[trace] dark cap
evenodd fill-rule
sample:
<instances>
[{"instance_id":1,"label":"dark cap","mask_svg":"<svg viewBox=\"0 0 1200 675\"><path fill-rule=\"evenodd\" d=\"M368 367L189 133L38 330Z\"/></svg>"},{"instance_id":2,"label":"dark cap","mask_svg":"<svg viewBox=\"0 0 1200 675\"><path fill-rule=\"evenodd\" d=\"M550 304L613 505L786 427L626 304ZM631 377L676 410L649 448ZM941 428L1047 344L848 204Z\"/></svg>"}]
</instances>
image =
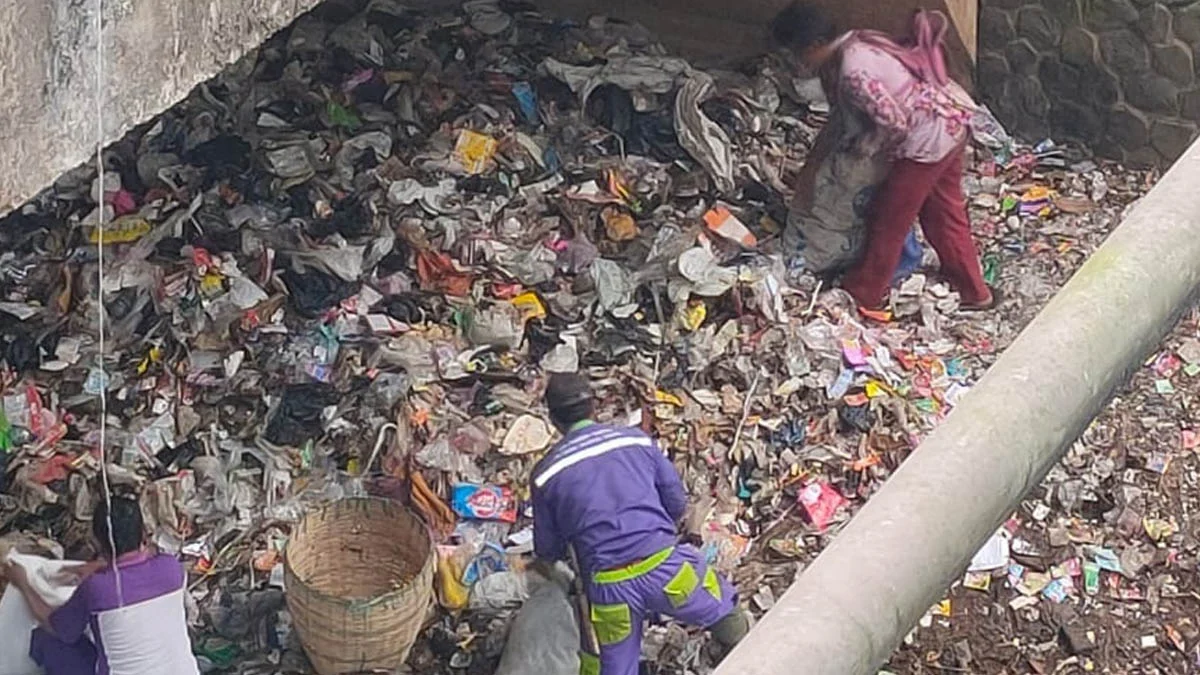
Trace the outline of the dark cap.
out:
<instances>
[{"instance_id":1,"label":"dark cap","mask_svg":"<svg viewBox=\"0 0 1200 675\"><path fill-rule=\"evenodd\" d=\"M559 410L591 401L593 396L590 384L587 379L576 373L555 373L550 375L545 394L545 400L548 407L552 410Z\"/></svg>"}]
</instances>

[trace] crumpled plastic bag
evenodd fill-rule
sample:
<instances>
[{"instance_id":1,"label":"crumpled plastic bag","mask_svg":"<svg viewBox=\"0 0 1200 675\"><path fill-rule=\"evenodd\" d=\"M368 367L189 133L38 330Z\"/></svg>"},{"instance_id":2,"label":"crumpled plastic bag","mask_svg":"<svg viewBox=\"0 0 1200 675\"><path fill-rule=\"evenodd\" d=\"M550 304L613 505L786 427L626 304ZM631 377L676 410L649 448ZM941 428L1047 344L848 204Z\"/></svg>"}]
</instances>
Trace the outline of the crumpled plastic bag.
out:
<instances>
[{"instance_id":1,"label":"crumpled plastic bag","mask_svg":"<svg viewBox=\"0 0 1200 675\"><path fill-rule=\"evenodd\" d=\"M323 142L318 140L310 143L284 145L267 151L264 156L268 171L286 182L287 186L296 185L306 182L316 175L313 158L323 150Z\"/></svg>"},{"instance_id":2,"label":"crumpled plastic bag","mask_svg":"<svg viewBox=\"0 0 1200 675\"><path fill-rule=\"evenodd\" d=\"M356 171L354 165L362 155L368 151L372 151L377 162L381 162L391 156L392 140L387 133L380 131L372 131L351 138L342 145L335 157L335 164L337 177L341 186L348 189L352 187Z\"/></svg>"},{"instance_id":3,"label":"crumpled plastic bag","mask_svg":"<svg viewBox=\"0 0 1200 675\"><path fill-rule=\"evenodd\" d=\"M469 607L474 610L498 610L519 606L528 598L527 575L520 571L511 570L492 573L478 581L471 590L469 601Z\"/></svg>"},{"instance_id":4,"label":"crumpled plastic bag","mask_svg":"<svg viewBox=\"0 0 1200 675\"><path fill-rule=\"evenodd\" d=\"M598 258L591 264L591 272L601 308L606 311L610 311L620 306L631 302L635 288L630 272L621 264L613 260Z\"/></svg>"},{"instance_id":5,"label":"crumpled plastic bag","mask_svg":"<svg viewBox=\"0 0 1200 675\"><path fill-rule=\"evenodd\" d=\"M470 0L463 4L463 9L468 15L472 28L486 35L491 36L499 35L508 29L513 23L512 17L501 9L497 0Z\"/></svg>"},{"instance_id":6,"label":"crumpled plastic bag","mask_svg":"<svg viewBox=\"0 0 1200 675\"><path fill-rule=\"evenodd\" d=\"M362 275L367 247L359 245L347 245L338 247L330 246L289 252L294 271L302 273L312 270L323 271L333 275L346 282L354 282Z\"/></svg>"},{"instance_id":7,"label":"crumpled plastic bag","mask_svg":"<svg viewBox=\"0 0 1200 675\"><path fill-rule=\"evenodd\" d=\"M729 291L737 281L737 270L719 266L712 252L706 248L697 246L689 249L678 257L678 273L690 284L684 287L688 293L706 297L718 297ZM686 295L677 298L672 293L674 301L686 300Z\"/></svg>"},{"instance_id":8,"label":"crumpled plastic bag","mask_svg":"<svg viewBox=\"0 0 1200 675\"><path fill-rule=\"evenodd\" d=\"M416 203L432 215L449 215L461 211L461 205L457 202L461 200L454 179L445 179L432 186L425 186L415 179L406 178L395 182L389 186L387 196L389 202L395 205L410 205Z\"/></svg>"},{"instance_id":9,"label":"crumpled plastic bag","mask_svg":"<svg viewBox=\"0 0 1200 675\"><path fill-rule=\"evenodd\" d=\"M585 106L592 93L602 85L613 85L635 94L666 94L678 89L674 109L674 123L679 143L710 175L720 192L729 192L734 188L731 143L727 134L701 111L700 106L711 94L714 86L712 77L691 67L687 61L676 58L648 56L610 58L603 65L587 66L572 66L548 57L542 64L543 71L564 83L580 97L581 105ZM645 112L638 104L640 97L634 96L635 109Z\"/></svg>"},{"instance_id":10,"label":"crumpled plastic bag","mask_svg":"<svg viewBox=\"0 0 1200 675\"><path fill-rule=\"evenodd\" d=\"M548 57L543 63L541 68L551 76L565 83L572 91L580 96L581 104L585 104L595 90L602 85L614 85L627 91L660 94L665 94L674 90L692 71L690 64L683 59L651 56L632 56L634 57L612 58L602 65L586 66L572 66Z\"/></svg>"},{"instance_id":11,"label":"crumpled plastic bag","mask_svg":"<svg viewBox=\"0 0 1200 675\"><path fill-rule=\"evenodd\" d=\"M283 271L282 278L289 291L291 304L298 314L304 318L313 319L345 299L353 295L355 289L354 285L331 275L316 271L305 273L298 273L289 268Z\"/></svg>"},{"instance_id":12,"label":"crumpled plastic bag","mask_svg":"<svg viewBox=\"0 0 1200 675\"><path fill-rule=\"evenodd\" d=\"M413 334L408 334L396 338L385 344L381 345L374 356L373 363L381 363L402 368L414 383L421 384L437 379L437 367L433 357L433 345L423 337Z\"/></svg>"},{"instance_id":13,"label":"crumpled plastic bag","mask_svg":"<svg viewBox=\"0 0 1200 675\"><path fill-rule=\"evenodd\" d=\"M699 106L711 96L714 87L713 78L706 73L695 72L683 84L675 99L675 126L679 143L712 177L717 188L722 193L729 193L734 189L733 162L730 139L723 129L705 115Z\"/></svg>"},{"instance_id":14,"label":"crumpled plastic bag","mask_svg":"<svg viewBox=\"0 0 1200 675\"><path fill-rule=\"evenodd\" d=\"M265 439L276 445L299 446L321 434L323 426L323 414L326 407L337 404L340 400L340 395L330 385L319 382L288 385L284 390L280 401L263 434Z\"/></svg>"},{"instance_id":15,"label":"crumpled plastic bag","mask_svg":"<svg viewBox=\"0 0 1200 675\"><path fill-rule=\"evenodd\" d=\"M972 136L975 141L995 151L1002 150L1010 150L1013 143L1013 139L987 106L979 105L976 109L971 121Z\"/></svg>"},{"instance_id":16,"label":"crumpled plastic bag","mask_svg":"<svg viewBox=\"0 0 1200 675\"><path fill-rule=\"evenodd\" d=\"M599 256L599 252L596 246L581 233L574 238L568 241L563 249L558 253L557 262L562 269L571 274L578 274L587 270Z\"/></svg>"},{"instance_id":17,"label":"crumpled plastic bag","mask_svg":"<svg viewBox=\"0 0 1200 675\"><path fill-rule=\"evenodd\" d=\"M524 334L524 324L520 314L513 306L507 303L500 303L490 308L476 311L471 314L466 336L473 346L488 346L515 349L520 345Z\"/></svg>"},{"instance_id":18,"label":"crumpled plastic bag","mask_svg":"<svg viewBox=\"0 0 1200 675\"><path fill-rule=\"evenodd\" d=\"M541 363L543 370L549 373L573 373L578 372L580 359L577 339L573 336L561 336L562 341L546 354Z\"/></svg>"},{"instance_id":19,"label":"crumpled plastic bag","mask_svg":"<svg viewBox=\"0 0 1200 675\"><path fill-rule=\"evenodd\" d=\"M548 447L553 440L553 435L548 425L541 419L533 415L522 415L515 420L505 435L500 450L501 454L509 456L516 456L529 455L543 450Z\"/></svg>"}]
</instances>

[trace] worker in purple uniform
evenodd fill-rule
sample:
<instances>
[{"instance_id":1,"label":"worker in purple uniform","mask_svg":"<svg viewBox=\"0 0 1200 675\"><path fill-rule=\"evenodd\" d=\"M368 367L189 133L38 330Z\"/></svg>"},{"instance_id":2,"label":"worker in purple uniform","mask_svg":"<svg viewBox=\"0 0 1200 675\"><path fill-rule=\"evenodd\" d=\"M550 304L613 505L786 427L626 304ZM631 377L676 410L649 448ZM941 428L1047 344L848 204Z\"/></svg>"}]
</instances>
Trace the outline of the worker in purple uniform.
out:
<instances>
[{"instance_id":1,"label":"worker in purple uniform","mask_svg":"<svg viewBox=\"0 0 1200 675\"><path fill-rule=\"evenodd\" d=\"M709 567L696 547L679 542L677 525L685 515L688 498L678 473L652 439L638 429L595 424L594 401L588 381L579 375L552 375L545 396L551 419L565 436L535 468L532 477L535 552L541 563L567 559L569 550L574 552L590 606L590 620L599 654L590 653L590 639L585 633L580 657L582 675L637 675L644 620L649 615L667 615L687 624L709 628L715 640L728 650L748 632L749 616L738 607L737 593L731 584Z\"/></svg>"},{"instance_id":2,"label":"worker in purple uniform","mask_svg":"<svg viewBox=\"0 0 1200 675\"><path fill-rule=\"evenodd\" d=\"M49 675L198 675L199 669L191 650L185 611L186 575L180 562L171 555L158 553L146 545L144 526L138 501L117 497L97 507L93 520L93 533L102 556L100 560L78 566L74 571L83 580L66 604L54 610L31 585L26 571L20 565L9 565L5 572L9 581L21 592L40 627L32 631L29 656Z\"/></svg>"}]
</instances>

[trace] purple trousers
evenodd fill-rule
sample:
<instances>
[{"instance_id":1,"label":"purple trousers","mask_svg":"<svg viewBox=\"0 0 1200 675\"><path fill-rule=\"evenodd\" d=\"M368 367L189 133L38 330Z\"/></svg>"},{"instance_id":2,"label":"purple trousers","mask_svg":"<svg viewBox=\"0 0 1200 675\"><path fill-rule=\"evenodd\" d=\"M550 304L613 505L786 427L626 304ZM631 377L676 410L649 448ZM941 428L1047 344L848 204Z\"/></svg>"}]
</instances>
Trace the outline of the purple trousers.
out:
<instances>
[{"instance_id":1,"label":"purple trousers","mask_svg":"<svg viewBox=\"0 0 1200 675\"><path fill-rule=\"evenodd\" d=\"M92 642L85 636L75 643L66 643L42 628L37 628L32 632L30 646L30 657L45 671L46 675L94 675L96 671L97 654Z\"/></svg>"},{"instance_id":2,"label":"purple trousers","mask_svg":"<svg viewBox=\"0 0 1200 675\"><path fill-rule=\"evenodd\" d=\"M654 615L665 615L689 625L705 628L713 626L737 607L737 592L730 583L706 565L701 554L691 545L678 545L627 567L592 574L587 587L592 626L600 654L589 653L589 640L584 636L580 658L582 675L637 675L645 618Z\"/></svg>"}]
</instances>

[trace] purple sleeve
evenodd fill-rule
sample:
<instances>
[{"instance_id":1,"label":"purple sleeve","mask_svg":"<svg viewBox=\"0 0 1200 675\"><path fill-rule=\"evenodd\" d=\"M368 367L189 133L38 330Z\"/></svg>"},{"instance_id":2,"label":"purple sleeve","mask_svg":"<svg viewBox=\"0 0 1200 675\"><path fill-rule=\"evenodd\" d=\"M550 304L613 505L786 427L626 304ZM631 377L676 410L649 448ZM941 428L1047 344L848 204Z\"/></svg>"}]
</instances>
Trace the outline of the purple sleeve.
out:
<instances>
[{"instance_id":1,"label":"purple sleeve","mask_svg":"<svg viewBox=\"0 0 1200 675\"><path fill-rule=\"evenodd\" d=\"M655 484L662 504L673 521L677 523L682 520L686 512L688 498L682 482L674 466L662 452L656 446L647 451L652 455L655 465Z\"/></svg>"},{"instance_id":2,"label":"purple sleeve","mask_svg":"<svg viewBox=\"0 0 1200 675\"><path fill-rule=\"evenodd\" d=\"M546 498L542 489L535 488L532 495L533 503L534 527L534 552L538 558L549 561L565 560L566 556L566 544L563 540L556 524L553 511L546 502Z\"/></svg>"},{"instance_id":3,"label":"purple sleeve","mask_svg":"<svg viewBox=\"0 0 1200 675\"><path fill-rule=\"evenodd\" d=\"M50 629L61 641L71 644L77 642L82 636L89 623L90 611L86 590L87 586L86 582L77 588L68 601L52 613L49 619Z\"/></svg>"}]
</instances>

